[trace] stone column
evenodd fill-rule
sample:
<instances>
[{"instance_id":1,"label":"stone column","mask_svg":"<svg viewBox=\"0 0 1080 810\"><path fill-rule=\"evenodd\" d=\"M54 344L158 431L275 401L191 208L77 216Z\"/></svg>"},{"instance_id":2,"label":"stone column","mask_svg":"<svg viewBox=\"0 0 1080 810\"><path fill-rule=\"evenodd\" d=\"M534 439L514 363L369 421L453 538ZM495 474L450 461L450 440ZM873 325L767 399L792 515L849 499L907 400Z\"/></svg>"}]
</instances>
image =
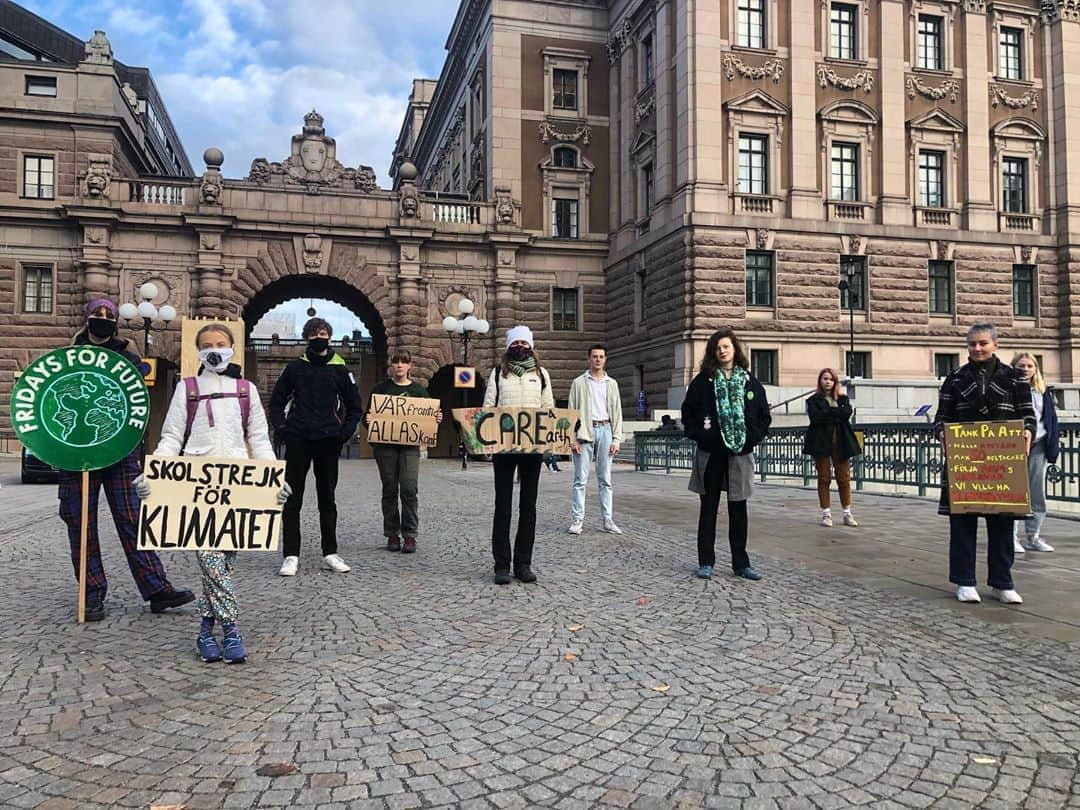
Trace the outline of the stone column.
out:
<instances>
[{"instance_id":1,"label":"stone column","mask_svg":"<svg viewBox=\"0 0 1080 810\"><path fill-rule=\"evenodd\" d=\"M792 2L790 6L790 57L789 72L791 84L791 122L790 131L791 155L791 173L789 211L790 218L823 219L822 194L819 185L819 150L816 112L817 102L817 88L815 76L816 45L815 41L816 17L819 11L817 2Z\"/></svg>"},{"instance_id":2,"label":"stone column","mask_svg":"<svg viewBox=\"0 0 1080 810\"><path fill-rule=\"evenodd\" d=\"M107 297L117 301L119 291L111 284L109 264L84 260L81 264L83 275L83 288L86 301L100 297Z\"/></svg>"},{"instance_id":3,"label":"stone column","mask_svg":"<svg viewBox=\"0 0 1080 810\"><path fill-rule=\"evenodd\" d=\"M905 109L904 33L907 29L903 0L880 0L879 8L881 116L880 145L877 149L877 161L881 168L880 204L882 223L888 225L912 225L912 209L907 190L907 177Z\"/></svg>"},{"instance_id":4,"label":"stone column","mask_svg":"<svg viewBox=\"0 0 1080 810\"><path fill-rule=\"evenodd\" d=\"M964 95L967 116L966 179L964 213L967 230L997 230L997 216L992 194L991 161L989 131L988 66L988 38L985 0L964 0L963 32L964 76Z\"/></svg>"}]
</instances>

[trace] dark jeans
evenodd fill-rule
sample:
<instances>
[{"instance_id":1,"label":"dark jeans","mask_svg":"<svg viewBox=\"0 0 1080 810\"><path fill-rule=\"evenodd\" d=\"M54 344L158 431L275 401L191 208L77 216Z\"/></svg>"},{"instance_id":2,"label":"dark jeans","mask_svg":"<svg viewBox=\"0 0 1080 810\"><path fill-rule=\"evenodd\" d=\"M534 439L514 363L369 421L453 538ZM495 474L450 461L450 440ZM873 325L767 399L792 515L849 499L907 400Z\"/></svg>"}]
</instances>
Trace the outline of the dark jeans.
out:
<instances>
[{"instance_id":1,"label":"dark jeans","mask_svg":"<svg viewBox=\"0 0 1080 810\"><path fill-rule=\"evenodd\" d=\"M286 460L285 479L293 490L283 509L282 521L283 529L283 556L299 556L300 546L300 514L308 471L313 465L317 494L323 555L335 554L338 549L336 535L337 514L335 495L338 478L338 464L341 442L333 438L310 440L290 438L286 440Z\"/></svg>"},{"instance_id":2,"label":"dark jeans","mask_svg":"<svg viewBox=\"0 0 1080 810\"><path fill-rule=\"evenodd\" d=\"M725 494L723 488L726 478L727 456L713 452L704 473L705 494L700 495L700 508L697 537L699 566L715 566L715 547L717 515L720 502ZM734 572L739 572L750 565L750 560L746 551L748 531L748 514L747 501L727 501L729 542L731 553L731 564Z\"/></svg>"},{"instance_id":3,"label":"dark jeans","mask_svg":"<svg viewBox=\"0 0 1080 810\"><path fill-rule=\"evenodd\" d=\"M495 507L492 532L492 548L495 571L509 571L512 563L515 571L531 566L536 524L536 504L542 460L541 454L500 454L493 457L495 492ZM509 537L510 529L515 471L520 475L519 513L518 526L512 557Z\"/></svg>"},{"instance_id":4,"label":"dark jeans","mask_svg":"<svg viewBox=\"0 0 1080 810\"><path fill-rule=\"evenodd\" d=\"M420 455L420 447L388 444L372 444L373 454L379 470L382 487L381 505L383 518L383 535L389 538L402 536L416 538L418 526L418 478Z\"/></svg>"},{"instance_id":5,"label":"dark jeans","mask_svg":"<svg viewBox=\"0 0 1080 810\"><path fill-rule=\"evenodd\" d=\"M979 515L950 515L950 564L949 581L959 586L976 586L976 544ZM1013 528L1014 517L1005 515L985 515L989 541L988 550L989 585L1000 590L1013 589L1011 568L1014 561Z\"/></svg>"}]
</instances>

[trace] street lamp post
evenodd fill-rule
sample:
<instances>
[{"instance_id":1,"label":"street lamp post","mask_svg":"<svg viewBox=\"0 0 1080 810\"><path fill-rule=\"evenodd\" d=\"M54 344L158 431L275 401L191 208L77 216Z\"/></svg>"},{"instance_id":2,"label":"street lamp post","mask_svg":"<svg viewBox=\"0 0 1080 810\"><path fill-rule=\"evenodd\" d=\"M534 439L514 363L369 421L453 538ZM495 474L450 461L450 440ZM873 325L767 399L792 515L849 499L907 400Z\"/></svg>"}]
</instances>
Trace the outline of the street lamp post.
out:
<instances>
[{"instance_id":1,"label":"street lamp post","mask_svg":"<svg viewBox=\"0 0 1080 810\"><path fill-rule=\"evenodd\" d=\"M854 266L849 266L846 270L847 279L841 279L838 286L842 294L846 291L849 316L849 349L846 366L846 374L849 385L853 377L854 365L854 280L856 273Z\"/></svg>"},{"instance_id":2,"label":"street lamp post","mask_svg":"<svg viewBox=\"0 0 1080 810\"><path fill-rule=\"evenodd\" d=\"M468 352L470 343L474 336L486 334L490 330L490 325L487 320L478 318L473 314L475 306L473 302L467 298L463 298L458 303L458 311L464 318L448 316L442 322L443 328L447 331L452 343L456 335L461 344L463 365L468 365ZM462 470L467 470L467 454L463 433L460 434L459 453L462 464ZM462 388L462 407L468 407L468 389Z\"/></svg>"},{"instance_id":3,"label":"street lamp post","mask_svg":"<svg viewBox=\"0 0 1080 810\"><path fill-rule=\"evenodd\" d=\"M148 357L150 353L150 337L151 331L163 331L167 329L170 322L177 317L177 310L170 305L164 305L160 309L151 302L158 294L158 289L152 282L146 282L139 289L140 303L127 302L120 306L119 311L120 317L124 318L130 329L132 320L142 319L142 328L144 332L143 351L143 356ZM164 323L160 326L153 326L154 319L159 319Z\"/></svg>"}]
</instances>

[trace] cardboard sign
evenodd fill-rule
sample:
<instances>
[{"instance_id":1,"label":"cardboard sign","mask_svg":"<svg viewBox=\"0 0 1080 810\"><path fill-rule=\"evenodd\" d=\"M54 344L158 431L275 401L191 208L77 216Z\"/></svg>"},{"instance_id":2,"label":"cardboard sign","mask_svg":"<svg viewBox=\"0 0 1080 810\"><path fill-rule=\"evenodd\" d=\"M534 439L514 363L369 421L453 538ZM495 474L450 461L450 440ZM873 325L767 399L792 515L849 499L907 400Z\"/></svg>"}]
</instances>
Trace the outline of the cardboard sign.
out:
<instances>
[{"instance_id":1,"label":"cardboard sign","mask_svg":"<svg viewBox=\"0 0 1080 810\"><path fill-rule=\"evenodd\" d=\"M195 344L195 338L201 328L211 323L219 323L228 327L234 338L234 353L230 362L239 365L243 370L245 353L245 335L246 327L243 321L219 319L203 319L183 318L181 326L181 345L180 378L197 375L200 367L200 362Z\"/></svg>"},{"instance_id":2,"label":"cardboard sign","mask_svg":"<svg viewBox=\"0 0 1080 810\"><path fill-rule=\"evenodd\" d=\"M437 443L438 429L437 414L442 406L439 399L377 394L372 393L368 415L368 443L392 444L430 447Z\"/></svg>"},{"instance_id":3,"label":"cardboard sign","mask_svg":"<svg viewBox=\"0 0 1080 810\"><path fill-rule=\"evenodd\" d=\"M150 497L142 501L139 518L138 548L142 550L229 551L274 550L278 547L282 506L277 503L277 495L284 483L285 461L277 461L189 456L185 457L147 456L144 474L151 487Z\"/></svg>"},{"instance_id":4,"label":"cardboard sign","mask_svg":"<svg viewBox=\"0 0 1080 810\"><path fill-rule=\"evenodd\" d=\"M520 453L540 453L551 452L561 455L570 454L579 420L578 410L537 408L505 407L501 408L462 408L453 410L453 416L462 432L465 445L469 452L475 454Z\"/></svg>"},{"instance_id":5,"label":"cardboard sign","mask_svg":"<svg viewBox=\"0 0 1080 810\"><path fill-rule=\"evenodd\" d=\"M944 424L944 435L951 514L977 513L1026 515L1030 513L1029 486L1024 425L1020 419L1009 421Z\"/></svg>"}]
</instances>

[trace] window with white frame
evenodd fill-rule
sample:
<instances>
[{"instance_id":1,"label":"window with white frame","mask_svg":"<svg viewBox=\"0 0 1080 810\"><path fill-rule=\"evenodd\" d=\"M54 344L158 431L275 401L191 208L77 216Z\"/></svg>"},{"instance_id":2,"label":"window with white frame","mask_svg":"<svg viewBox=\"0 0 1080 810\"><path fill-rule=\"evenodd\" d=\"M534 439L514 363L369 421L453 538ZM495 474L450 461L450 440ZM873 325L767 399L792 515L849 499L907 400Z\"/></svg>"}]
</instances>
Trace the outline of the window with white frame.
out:
<instances>
[{"instance_id":1,"label":"window with white frame","mask_svg":"<svg viewBox=\"0 0 1080 810\"><path fill-rule=\"evenodd\" d=\"M579 289L575 288L567 288L553 287L552 292L552 329L556 331L579 331L578 310Z\"/></svg>"},{"instance_id":2,"label":"window with white frame","mask_svg":"<svg viewBox=\"0 0 1080 810\"><path fill-rule=\"evenodd\" d=\"M576 168L578 156L576 150L572 147L564 146L562 147L556 147L553 151L553 163L556 168Z\"/></svg>"},{"instance_id":3,"label":"window with white frame","mask_svg":"<svg viewBox=\"0 0 1080 810\"><path fill-rule=\"evenodd\" d=\"M1012 287L1013 291L1013 310L1014 316L1032 318L1036 316L1036 269L1033 265L1025 264L1014 264L1013 269Z\"/></svg>"},{"instance_id":4,"label":"window with white frame","mask_svg":"<svg viewBox=\"0 0 1080 810\"><path fill-rule=\"evenodd\" d=\"M953 294L954 290L953 277L953 262L941 260L932 260L928 262L929 302L929 311L931 315L949 315L953 313Z\"/></svg>"},{"instance_id":5,"label":"window with white frame","mask_svg":"<svg viewBox=\"0 0 1080 810\"><path fill-rule=\"evenodd\" d=\"M554 197L551 201L551 211L552 237L566 239L579 239L579 199L573 198Z\"/></svg>"},{"instance_id":6,"label":"window with white frame","mask_svg":"<svg viewBox=\"0 0 1080 810\"><path fill-rule=\"evenodd\" d=\"M545 92L545 113L548 117L582 119L588 115L588 70L590 62L589 54L579 51L554 47L543 48Z\"/></svg>"},{"instance_id":7,"label":"window with white frame","mask_svg":"<svg viewBox=\"0 0 1080 810\"><path fill-rule=\"evenodd\" d=\"M859 165L859 145L851 143L834 142L831 147L831 170L830 199L838 201L856 201L860 200Z\"/></svg>"},{"instance_id":8,"label":"window with white frame","mask_svg":"<svg viewBox=\"0 0 1080 810\"><path fill-rule=\"evenodd\" d=\"M1002 159L1001 181L1002 193L1002 211L1008 213L1028 213L1027 191L1028 185L1028 161L1024 158L1007 156Z\"/></svg>"},{"instance_id":9,"label":"window with white frame","mask_svg":"<svg viewBox=\"0 0 1080 810\"><path fill-rule=\"evenodd\" d=\"M1002 26L999 30L998 71L999 77L1010 80L1024 80L1024 45L1025 31L1020 28Z\"/></svg>"},{"instance_id":10,"label":"window with white frame","mask_svg":"<svg viewBox=\"0 0 1080 810\"><path fill-rule=\"evenodd\" d=\"M769 308L774 306L773 290L774 286L774 256L773 252L757 251L747 251L745 260L746 272L746 307Z\"/></svg>"},{"instance_id":11,"label":"window with white frame","mask_svg":"<svg viewBox=\"0 0 1080 810\"><path fill-rule=\"evenodd\" d=\"M946 208L945 181L945 166L946 160L945 153L940 151L920 150L918 171L919 177L919 205L928 208Z\"/></svg>"},{"instance_id":12,"label":"window with white frame","mask_svg":"<svg viewBox=\"0 0 1080 810\"><path fill-rule=\"evenodd\" d=\"M52 156L32 155L23 155L23 196L27 198L42 199L53 199L55 195L55 160Z\"/></svg>"},{"instance_id":13,"label":"window with white frame","mask_svg":"<svg viewBox=\"0 0 1080 810\"><path fill-rule=\"evenodd\" d=\"M859 9L857 5L848 3L832 2L829 9L829 56L836 59L849 60L858 60L859 30L859 23L858 19Z\"/></svg>"},{"instance_id":14,"label":"window with white frame","mask_svg":"<svg viewBox=\"0 0 1080 810\"><path fill-rule=\"evenodd\" d=\"M769 147L767 135L741 133L739 137L738 156L738 170L737 189L739 193L753 195L767 195L769 191L768 175L769 159Z\"/></svg>"},{"instance_id":15,"label":"window with white frame","mask_svg":"<svg viewBox=\"0 0 1080 810\"><path fill-rule=\"evenodd\" d=\"M738 0L737 11L737 27L736 44L742 47L762 49L767 47L767 17L766 0Z\"/></svg>"},{"instance_id":16,"label":"window with white frame","mask_svg":"<svg viewBox=\"0 0 1080 810\"><path fill-rule=\"evenodd\" d=\"M22 311L26 313L52 313L53 309L54 291L53 268L50 264L22 264L23 280L23 304Z\"/></svg>"},{"instance_id":17,"label":"window with white frame","mask_svg":"<svg viewBox=\"0 0 1080 810\"><path fill-rule=\"evenodd\" d=\"M554 109L576 111L578 107L577 100L578 74L576 70L560 69L554 69L552 83L552 105Z\"/></svg>"},{"instance_id":18,"label":"window with white frame","mask_svg":"<svg viewBox=\"0 0 1080 810\"><path fill-rule=\"evenodd\" d=\"M917 20L916 51L916 66L921 69L936 70L944 70L943 17L925 14L919 14Z\"/></svg>"}]
</instances>

